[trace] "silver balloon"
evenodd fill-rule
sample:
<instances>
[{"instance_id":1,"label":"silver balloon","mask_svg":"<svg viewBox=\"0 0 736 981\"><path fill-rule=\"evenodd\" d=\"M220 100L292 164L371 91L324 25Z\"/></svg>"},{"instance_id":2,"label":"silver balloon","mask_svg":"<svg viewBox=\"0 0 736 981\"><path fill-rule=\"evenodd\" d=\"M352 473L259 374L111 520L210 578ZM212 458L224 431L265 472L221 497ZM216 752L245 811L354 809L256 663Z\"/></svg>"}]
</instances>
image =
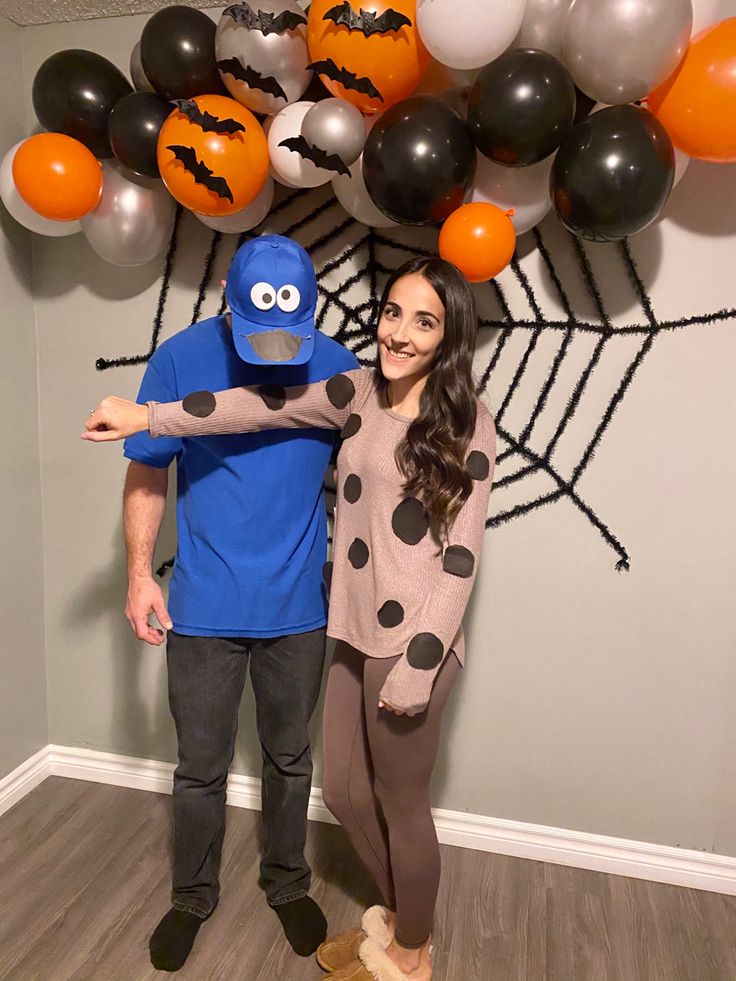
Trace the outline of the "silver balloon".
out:
<instances>
[{"instance_id":1,"label":"silver balloon","mask_svg":"<svg viewBox=\"0 0 736 981\"><path fill-rule=\"evenodd\" d=\"M257 27L249 28L237 12L244 9L244 4L235 4L226 8L218 22L215 38L215 54L222 80L233 98L254 112L269 115L300 99L314 76L307 68L310 60L308 55L305 24L301 23L294 28L281 33L271 32L265 34ZM304 12L294 0L260 0L251 7L258 13L277 15L288 12L304 20ZM267 91L247 82L248 70L275 80L284 96Z\"/></svg>"},{"instance_id":2,"label":"silver balloon","mask_svg":"<svg viewBox=\"0 0 736 981\"><path fill-rule=\"evenodd\" d=\"M252 202L239 212L222 216L210 216L194 213L197 218L205 225L214 230L229 234L240 233L253 229L263 221L269 212L274 198L275 191L274 180L268 175L263 188Z\"/></svg>"},{"instance_id":3,"label":"silver balloon","mask_svg":"<svg viewBox=\"0 0 736 981\"><path fill-rule=\"evenodd\" d=\"M132 82L136 91L154 92L154 89L146 75L142 65L140 50L140 41L138 41L132 50L130 58L129 69Z\"/></svg>"},{"instance_id":4,"label":"silver balloon","mask_svg":"<svg viewBox=\"0 0 736 981\"><path fill-rule=\"evenodd\" d=\"M357 107L340 98L328 98L315 103L304 116L301 132L310 145L339 156L347 166L354 163L363 151L366 139L366 129L363 115Z\"/></svg>"},{"instance_id":5,"label":"silver balloon","mask_svg":"<svg viewBox=\"0 0 736 981\"><path fill-rule=\"evenodd\" d=\"M161 253L169 242L175 217L175 202L160 180L140 176L125 168L115 159L103 161L103 187L100 202L94 210L80 220L83 233L93 250L106 261L120 266L133 266L145 264Z\"/></svg>"},{"instance_id":6,"label":"silver balloon","mask_svg":"<svg viewBox=\"0 0 736 981\"><path fill-rule=\"evenodd\" d=\"M689 41L693 16L691 0L573 0L564 26L562 58L578 87L591 98L610 104L631 102L642 98L672 73L685 53Z\"/></svg>"},{"instance_id":7,"label":"silver balloon","mask_svg":"<svg viewBox=\"0 0 736 981\"><path fill-rule=\"evenodd\" d=\"M519 47L541 49L559 58L562 50L562 41L565 19L573 0L527 0L521 28L513 47Z\"/></svg>"},{"instance_id":8,"label":"silver balloon","mask_svg":"<svg viewBox=\"0 0 736 981\"><path fill-rule=\"evenodd\" d=\"M349 215L367 226L377 228L395 227L396 223L379 210L370 197L366 188L363 176L363 159L362 154L350 167L350 176L344 175L339 175L332 180L332 186L338 201Z\"/></svg>"}]
</instances>

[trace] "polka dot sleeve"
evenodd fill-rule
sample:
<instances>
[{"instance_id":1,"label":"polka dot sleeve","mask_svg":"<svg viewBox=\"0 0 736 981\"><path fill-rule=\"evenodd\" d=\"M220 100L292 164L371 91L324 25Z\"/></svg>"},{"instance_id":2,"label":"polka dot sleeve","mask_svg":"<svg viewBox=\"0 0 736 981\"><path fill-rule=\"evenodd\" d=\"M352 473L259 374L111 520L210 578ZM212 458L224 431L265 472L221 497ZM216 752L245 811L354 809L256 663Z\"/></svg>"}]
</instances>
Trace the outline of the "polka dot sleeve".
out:
<instances>
[{"instance_id":1,"label":"polka dot sleeve","mask_svg":"<svg viewBox=\"0 0 736 981\"><path fill-rule=\"evenodd\" d=\"M285 388L277 385L265 385L234 388L214 393L204 391L191 393L180 402L162 403L148 402L149 431L152 437L169 436L196 436L248 432L268 429L301 428L338 429L348 433L360 424L359 409L369 391L374 379L373 370L360 368L335 375L326 380L304 385Z\"/></svg>"},{"instance_id":2,"label":"polka dot sleeve","mask_svg":"<svg viewBox=\"0 0 736 981\"><path fill-rule=\"evenodd\" d=\"M483 542L496 453L495 424L485 405L479 405L476 430L469 446L466 464L473 481L473 490L457 515L448 532L448 539L442 558L442 573L438 585L426 596L417 623L417 633L410 639L406 651L387 677L380 695L382 700L410 715L423 711L429 702L434 680L459 630L475 581Z\"/></svg>"}]
</instances>

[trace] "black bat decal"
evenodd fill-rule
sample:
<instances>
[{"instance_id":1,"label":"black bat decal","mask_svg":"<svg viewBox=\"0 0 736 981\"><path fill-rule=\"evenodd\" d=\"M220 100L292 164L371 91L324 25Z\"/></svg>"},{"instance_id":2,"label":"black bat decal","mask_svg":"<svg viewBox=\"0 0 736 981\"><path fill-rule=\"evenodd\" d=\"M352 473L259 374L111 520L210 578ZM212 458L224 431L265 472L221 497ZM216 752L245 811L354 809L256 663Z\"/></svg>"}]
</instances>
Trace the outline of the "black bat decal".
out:
<instances>
[{"instance_id":1,"label":"black bat decal","mask_svg":"<svg viewBox=\"0 0 736 981\"><path fill-rule=\"evenodd\" d=\"M223 72L229 74L248 85L249 87L288 101L288 97L276 78L271 76L265 76L255 69L249 66L243 66L236 56L216 62L218 67Z\"/></svg>"},{"instance_id":2,"label":"black bat decal","mask_svg":"<svg viewBox=\"0 0 736 981\"><path fill-rule=\"evenodd\" d=\"M166 147L173 152L176 159L183 163L184 167L193 176L196 183L204 185L208 189L215 192L219 197L228 199L231 203L234 203L232 192L224 177L213 176L213 172L201 161L197 157L193 147L180 145L171 145Z\"/></svg>"},{"instance_id":3,"label":"black bat decal","mask_svg":"<svg viewBox=\"0 0 736 981\"><path fill-rule=\"evenodd\" d=\"M384 102L383 96L369 78L359 77L354 73L344 68L339 68L332 59L328 58L311 63L306 67L320 75L324 75L329 79L341 83L345 88L355 90Z\"/></svg>"},{"instance_id":4,"label":"black bat decal","mask_svg":"<svg viewBox=\"0 0 736 981\"><path fill-rule=\"evenodd\" d=\"M205 132L214 132L220 134L234 134L238 132L245 132L246 128L242 123L231 118L220 119L206 111L202 111L194 100L178 99L171 102L193 123L197 125Z\"/></svg>"},{"instance_id":5,"label":"black bat decal","mask_svg":"<svg viewBox=\"0 0 736 981\"><path fill-rule=\"evenodd\" d=\"M306 16L290 11L283 11L277 15L259 10L255 12L247 2L227 6L223 13L229 15L236 23L243 24L248 30L257 29L265 36L272 34L281 34L307 23Z\"/></svg>"},{"instance_id":6,"label":"black bat decal","mask_svg":"<svg viewBox=\"0 0 736 981\"><path fill-rule=\"evenodd\" d=\"M400 31L404 26L412 26L412 21L405 15L390 8L378 15L374 12L366 11L361 8L357 14L349 2L346 1L329 9L323 16L323 20L331 20L337 25L346 25L349 31L360 31L367 37L377 34L383 34Z\"/></svg>"},{"instance_id":7,"label":"black bat decal","mask_svg":"<svg viewBox=\"0 0 736 981\"><path fill-rule=\"evenodd\" d=\"M303 158L310 160L318 167L334 171L343 175L350 176L350 170L338 154L329 154L324 150L309 143L302 134L282 140L279 145L299 154Z\"/></svg>"}]
</instances>

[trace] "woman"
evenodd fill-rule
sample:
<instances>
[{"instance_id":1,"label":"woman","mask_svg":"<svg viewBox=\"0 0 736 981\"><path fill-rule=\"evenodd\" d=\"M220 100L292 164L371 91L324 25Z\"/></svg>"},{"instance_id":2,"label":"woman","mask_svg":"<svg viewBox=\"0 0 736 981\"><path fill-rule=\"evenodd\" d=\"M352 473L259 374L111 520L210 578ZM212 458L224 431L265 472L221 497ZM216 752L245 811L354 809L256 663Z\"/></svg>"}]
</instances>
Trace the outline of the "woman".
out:
<instances>
[{"instance_id":1,"label":"woman","mask_svg":"<svg viewBox=\"0 0 736 981\"><path fill-rule=\"evenodd\" d=\"M475 396L471 369L478 322L472 291L457 269L441 259L413 259L401 266L388 281L379 306L377 363L374 369L356 369L313 384L287 389L270 386L193 393L179 403L138 405L111 396L89 418L84 439L107 442L150 428L151 435L193 436L295 426L340 429L343 442L337 463L338 486L333 567L327 562L324 575L330 595L328 633L337 643L329 674L324 715L324 800L345 828L383 895L385 906L367 910L361 927L324 943L317 956L333 981L428 981L432 977L430 940L440 873L439 849L430 810L429 784L438 749L443 709L465 658L461 623L473 585L483 540L495 455L495 427L487 407Z\"/></svg>"}]
</instances>

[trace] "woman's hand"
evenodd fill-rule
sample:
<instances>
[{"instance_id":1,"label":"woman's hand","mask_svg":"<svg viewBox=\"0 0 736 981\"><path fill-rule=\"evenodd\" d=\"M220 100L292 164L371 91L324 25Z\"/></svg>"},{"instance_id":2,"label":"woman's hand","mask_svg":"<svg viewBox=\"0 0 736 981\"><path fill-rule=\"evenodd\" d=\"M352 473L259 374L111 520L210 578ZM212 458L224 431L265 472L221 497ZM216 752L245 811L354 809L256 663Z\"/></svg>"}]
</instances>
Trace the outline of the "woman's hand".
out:
<instances>
[{"instance_id":1,"label":"woman's hand","mask_svg":"<svg viewBox=\"0 0 736 981\"><path fill-rule=\"evenodd\" d=\"M96 409L92 411L85 424L86 432L81 435L82 439L97 442L119 440L148 429L148 407L116 396L108 396L100 402Z\"/></svg>"}]
</instances>

